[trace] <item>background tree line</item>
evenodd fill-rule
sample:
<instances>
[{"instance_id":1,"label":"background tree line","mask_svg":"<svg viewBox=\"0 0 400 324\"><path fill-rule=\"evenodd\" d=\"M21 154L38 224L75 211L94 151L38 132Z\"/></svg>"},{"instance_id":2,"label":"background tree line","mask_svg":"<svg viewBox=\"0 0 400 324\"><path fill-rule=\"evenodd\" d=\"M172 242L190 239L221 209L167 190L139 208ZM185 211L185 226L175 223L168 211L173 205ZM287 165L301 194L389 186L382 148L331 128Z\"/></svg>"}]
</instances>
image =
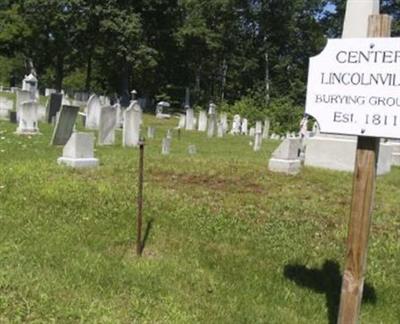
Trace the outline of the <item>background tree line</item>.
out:
<instances>
[{"instance_id":1,"label":"background tree line","mask_svg":"<svg viewBox=\"0 0 400 324\"><path fill-rule=\"evenodd\" d=\"M307 71L309 57L317 54L324 47L327 37L340 37L346 1L342 0L70 0L1 0L0 5L0 82L4 85L19 83L25 74L28 60L33 60L42 88L49 87L71 91L81 91L123 95L135 88L141 96L169 100L178 105L183 101L185 86L192 89L192 103L204 104L210 100L230 104L232 110L239 112L245 109L253 109L253 114L282 112L276 123L283 123L291 118L297 118L300 113L304 103ZM397 35L399 30L400 6L397 0L385 0L382 5L384 10L397 18L393 33Z\"/></svg>"}]
</instances>

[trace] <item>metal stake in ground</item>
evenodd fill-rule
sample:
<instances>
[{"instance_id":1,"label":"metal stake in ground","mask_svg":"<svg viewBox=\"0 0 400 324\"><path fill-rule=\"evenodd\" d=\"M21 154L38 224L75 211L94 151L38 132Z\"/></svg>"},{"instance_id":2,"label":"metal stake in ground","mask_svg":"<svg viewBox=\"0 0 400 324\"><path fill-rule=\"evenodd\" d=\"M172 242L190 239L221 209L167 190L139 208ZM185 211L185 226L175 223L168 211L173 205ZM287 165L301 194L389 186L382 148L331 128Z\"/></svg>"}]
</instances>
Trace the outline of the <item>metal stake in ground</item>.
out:
<instances>
[{"instance_id":1,"label":"metal stake in ground","mask_svg":"<svg viewBox=\"0 0 400 324\"><path fill-rule=\"evenodd\" d=\"M136 236L136 252L137 256L141 256L142 250L142 220L143 198L143 190L144 168L144 141L142 138L139 143L139 165L138 188L137 205Z\"/></svg>"},{"instance_id":2,"label":"metal stake in ground","mask_svg":"<svg viewBox=\"0 0 400 324\"><path fill-rule=\"evenodd\" d=\"M363 291L364 281L364 276L367 260L367 250L375 190L376 169L379 151L380 138L366 137L358 137L356 160L353 182L353 192L347 246L346 260L343 278L341 293L340 308L338 318L338 324L356 324L358 320ZM373 15L369 17L369 37L390 37L390 31L391 17L387 15Z\"/></svg>"}]
</instances>

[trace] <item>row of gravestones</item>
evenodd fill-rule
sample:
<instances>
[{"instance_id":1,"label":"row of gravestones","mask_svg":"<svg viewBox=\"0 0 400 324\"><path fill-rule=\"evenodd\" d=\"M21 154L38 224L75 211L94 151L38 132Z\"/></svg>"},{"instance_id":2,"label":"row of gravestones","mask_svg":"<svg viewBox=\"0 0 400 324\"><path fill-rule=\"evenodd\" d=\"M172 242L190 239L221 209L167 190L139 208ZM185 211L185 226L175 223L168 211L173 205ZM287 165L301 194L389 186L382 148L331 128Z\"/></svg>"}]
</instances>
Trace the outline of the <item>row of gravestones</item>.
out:
<instances>
[{"instance_id":1,"label":"row of gravestones","mask_svg":"<svg viewBox=\"0 0 400 324\"><path fill-rule=\"evenodd\" d=\"M197 130L203 132L207 131L207 136L210 137L217 135L217 137L223 137L228 131L228 117L226 113L221 113L218 119L215 104L211 103L207 114L205 111L200 111L196 119L194 111L192 108L188 107L186 111L186 115L180 115L178 129L195 130L197 125ZM255 138L251 143L255 152L261 150L262 140L270 138L275 140L279 140L287 138L295 138L299 136L294 133L287 133L286 136L280 136L274 133L269 138L270 124L268 117L263 124L262 121L257 121L255 127L248 128L248 120L245 118L241 119L240 115L235 115L232 122L232 127L229 134L236 135L248 135Z\"/></svg>"}]
</instances>

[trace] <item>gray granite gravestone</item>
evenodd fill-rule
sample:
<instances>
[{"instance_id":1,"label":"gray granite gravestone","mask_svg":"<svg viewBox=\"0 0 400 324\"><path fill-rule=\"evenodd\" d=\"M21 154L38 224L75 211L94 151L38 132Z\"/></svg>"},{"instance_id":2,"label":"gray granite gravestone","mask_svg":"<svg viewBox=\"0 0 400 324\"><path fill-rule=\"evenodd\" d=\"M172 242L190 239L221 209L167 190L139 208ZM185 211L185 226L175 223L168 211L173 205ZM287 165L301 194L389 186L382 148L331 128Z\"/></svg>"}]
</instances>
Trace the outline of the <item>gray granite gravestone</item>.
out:
<instances>
[{"instance_id":1,"label":"gray granite gravestone","mask_svg":"<svg viewBox=\"0 0 400 324\"><path fill-rule=\"evenodd\" d=\"M79 111L79 107L71 106L62 106L62 107L56 120L56 124L53 133L51 141L51 145L65 145L68 141L72 134L75 122Z\"/></svg>"},{"instance_id":2,"label":"gray granite gravestone","mask_svg":"<svg viewBox=\"0 0 400 324\"><path fill-rule=\"evenodd\" d=\"M48 102L48 108L47 121L48 123L52 123L53 119L59 111L61 108L62 99L63 95L59 93L51 93L50 96L50 98Z\"/></svg>"},{"instance_id":3,"label":"gray granite gravestone","mask_svg":"<svg viewBox=\"0 0 400 324\"><path fill-rule=\"evenodd\" d=\"M299 173L301 166L301 161L299 157L301 142L300 138L287 138L279 145L277 149L273 152L272 157L269 161L269 170L275 172L279 172L293 175Z\"/></svg>"}]
</instances>

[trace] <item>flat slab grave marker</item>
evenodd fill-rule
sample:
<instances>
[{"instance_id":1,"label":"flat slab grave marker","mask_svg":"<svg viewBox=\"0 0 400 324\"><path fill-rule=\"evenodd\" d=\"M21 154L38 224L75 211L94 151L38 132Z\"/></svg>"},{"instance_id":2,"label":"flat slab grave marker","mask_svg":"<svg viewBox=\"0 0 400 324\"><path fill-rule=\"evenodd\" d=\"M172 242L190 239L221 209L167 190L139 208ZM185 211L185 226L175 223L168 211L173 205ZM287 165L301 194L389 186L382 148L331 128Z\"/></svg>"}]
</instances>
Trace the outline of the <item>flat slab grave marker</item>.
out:
<instances>
[{"instance_id":1,"label":"flat slab grave marker","mask_svg":"<svg viewBox=\"0 0 400 324\"><path fill-rule=\"evenodd\" d=\"M71 106L62 106L62 107L59 113L53 133L51 141L51 145L65 145L71 137L76 120L79 111L79 107Z\"/></svg>"}]
</instances>

